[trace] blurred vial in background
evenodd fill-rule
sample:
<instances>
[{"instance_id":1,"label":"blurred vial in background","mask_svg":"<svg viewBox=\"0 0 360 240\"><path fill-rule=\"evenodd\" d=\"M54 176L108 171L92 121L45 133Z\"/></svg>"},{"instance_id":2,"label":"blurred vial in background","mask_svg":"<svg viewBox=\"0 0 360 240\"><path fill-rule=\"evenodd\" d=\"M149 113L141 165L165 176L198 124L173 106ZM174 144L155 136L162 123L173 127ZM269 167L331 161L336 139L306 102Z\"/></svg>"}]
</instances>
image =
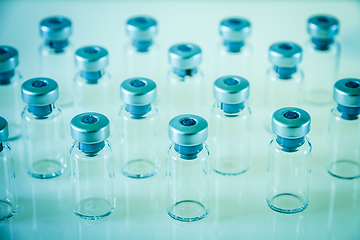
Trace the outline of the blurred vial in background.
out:
<instances>
[{"instance_id":1,"label":"blurred vial in background","mask_svg":"<svg viewBox=\"0 0 360 240\"><path fill-rule=\"evenodd\" d=\"M348 78L337 81L334 86L333 97L337 104L332 110L330 115L329 126L327 157L327 169L330 174L336 177L346 179L352 179L360 177L360 121L359 117L360 111L360 80Z\"/></svg>"},{"instance_id":2,"label":"blurred vial in background","mask_svg":"<svg viewBox=\"0 0 360 240\"><path fill-rule=\"evenodd\" d=\"M41 21L39 26L40 34L44 41L39 48L40 58L41 76L56 79L59 85L59 100L56 102L62 107L68 107L72 105L73 101L73 83L72 85L74 71L73 60L74 49L69 40L72 32L72 24L69 18L61 16L55 16L46 18Z\"/></svg>"},{"instance_id":3,"label":"blurred vial in background","mask_svg":"<svg viewBox=\"0 0 360 240\"><path fill-rule=\"evenodd\" d=\"M310 159L311 145L309 140L306 136L310 130L310 115L305 111L301 109L292 107L285 107L274 112L272 120L272 127L273 131L276 135L271 139L268 162L267 201L268 206L275 211L289 214L303 211L308 206L309 200L309 189Z\"/></svg>"},{"instance_id":4,"label":"blurred vial in background","mask_svg":"<svg viewBox=\"0 0 360 240\"><path fill-rule=\"evenodd\" d=\"M145 78L130 78L122 83L120 87L120 98L125 104L121 107L119 115L120 115L119 137L120 141L120 154L121 170L124 175L133 178L143 178L150 177L157 173L160 167L159 150L160 131L159 120L159 115L157 109L151 104L156 100L157 92L156 84L152 80Z\"/></svg>"},{"instance_id":5,"label":"blurred vial in background","mask_svg":"<svg viewBox=\"0 0 360 240\"><path fill-rule=\"evenodd\" d=\"M58 85L54 80L47 78L34 78L24 82L21 88L23 101L27 104L22 113L22 131L24 143L26 167L29 175L36 178L46 179L55 177L60 175L64 172L66 165L66 161L63 150L64 135L62 125L62 116L61 111L55 103L59 96Z\"/></svg>"},{"instance_id":6,"label":"blurred vial in background","mask_svg":"<svg viewBox=\"0 0 360 240\"><path fill-rule=\"evenodd\" d=\"M297 106L300 101L300 93L303 80L303 73L296 65L300 63L302 56L302 51L301 47L294 43L288 42L280 42L272 45L269 50L269 61L274 65L267 71L265 93L265 126L267 130L272 131L271 128L272 116L273 112L282 107L289 106Z\"/></svg>"},{"instance_id":7,"label":"blurred vial in background","mask_svg":"<svg viewBox=\"0 0 360 240\"><path fill-rule=\"evenodd\" d=\"M339 21L334 17L327 15L317 15L308 19L308 24L307 28L311 38L305 45L304 58L304 68L305 78L302 95L305 102L316 105L332 104L332 95L333 87L338 75L340 51L340 44L333 39L339 33Z\"/></svg>"},{"instance_id":8,"label":"blurred vial in background","mask_svg":"<svg viewBox=\"0 0 360 240\"><path fill-rule=\"evenodd\" d=\"M212 152L211 159L212 167L215 172L225 175L237 175L246 172L250 165L250 142L251 120L251 113L250 109L245 102L249 97L249 84L247 80L241 77L235 76L225 76L218 79L214 82L213 91L214 97L217 101L212 109L210 139Z\"/></svg>"},{"instance_id":9,"label":"blurred vial in background","mask_svg":"<svg viewBox=\"0 0 360 240\"><path fill-rule=\"evenodd\" d=\"M110 143L107 139L110 134L110 123L108 118L101 114L92 112L88 112L77 115L70 122L71 132L71 137L75 140L70 150L71 162L71 177L73 192L73 212L78 216L85 219L92 220L101 219L111 214L115 210L114 175L114 162L112 154L112 149Z\"/></svg>"},{"instance_id":10,"label":"blurred vial in background","mask_svg":"<svg viewBox=\"0 0 360 240\"><path fill-rule=\"evenodd\" d=\"M208 162L209 152L208 147L204 143L208 136L208 124L204 118L195 115L187 114L174 117L169 124L169 137L172 142L167 154L167 173L166 171L168 185L167 198L167 211L170 216L176 220L187 222L191 222L203 219L209 212L210 208L209 204L210 196L210 181L209 177L210 173L210 167Z\"/></svg>"},{"instance_id":11,"label":"blurred vial in background","mask_svg":"<svg viewBox=\"0 0 360 240\"><path fill-rule=\"evenodd\" d=\"M188 43L180 44L172 46L169 50L169 62L172 68L170 70L167 75L166 86L166 91L167 97L166 99L168 120L178 115L188 113L200 115L204 112L206 93L206 86L202 70L197 67L201 63L202 57L201 49L196 45Z\"/></svg>"},{"instance_id":12,"label":"blurred vial in background","mask_svg":"<svg viewBox=\"0 0 360 240\"><path fill-rule=\"evenodd\" d=\"M11 148L9 144L5 142L9 135L8 123L4 118L0 117L0 187L1 185L0 192L0 221L9 218L15 214L17 210L18 206L16 193L15 180L14 161L12 157L12 153Z\"/></svg>"},{"instance_id":13,"label":"blurred vial in background","mask_svg":"<svg viewBox=\"0 0 360 240\"><path fill-rule=\"evenodd\" d=\"M8 122L9 133L10 133L8 140L13 140L18 138L21 134L21 116L20 114L22 105L21 104L21 76L19 72L15 70L19 63L18 58L18 52L14 47L0 45L0 113Z\"/></svg>"},{"instance_id":14,"label":"blurred vial in background","mask_svg":"<svg viewBox=\"0 0 360 240\"><path fill-rule=\"evenodd\" d=\"M251 79L251 65L252 61L251 59L253 50L251 44L244 41L250 36L251 31L250 22L245 19L241 18L229 18L224 20L220 24L220 34L223 40L223 42L218 45L218 55L216 58L217 63L216 67L217 73L216 77L221 77L227 75L233 75L245 77L247 79Z\"/></svg>"}]
</instances>

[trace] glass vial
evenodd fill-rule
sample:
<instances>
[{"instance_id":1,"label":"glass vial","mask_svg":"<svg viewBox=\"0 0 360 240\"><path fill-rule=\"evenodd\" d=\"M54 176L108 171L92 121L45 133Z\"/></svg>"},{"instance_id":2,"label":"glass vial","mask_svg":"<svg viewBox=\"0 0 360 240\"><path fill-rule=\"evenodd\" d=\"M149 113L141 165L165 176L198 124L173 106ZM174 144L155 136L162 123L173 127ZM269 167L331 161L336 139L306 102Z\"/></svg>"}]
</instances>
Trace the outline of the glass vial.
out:
<instances>
[{"instance_id":1,"label":"glass vial","mask_svg":"<svg viewBox=\"0 0 360 240\"><path fill-rule=\"evenodd\" d=\"M227 75L231 75L242 76L248 79L251 79L251 64L252 48L251 44L246 42L246 39L250 36L251 30L250 22L243 18L228 18L223 20L220 24L220 34L222 38L223 42L218 45L217 69L217 77L221 77Z\"/></svg>"},{"instance_id":2,"label":"glass vial","mask_svg":"<svg viewBox=\"0 0 360 240\"><path fill-rule=\"evenodd\" d=\"M303 80L303 73L297 66L300 62L302 58L302 51L301 47L294 43L288 42L280 42L272 45L269 50L269 60L273 65L267 72L265 90L266 88L265 97L265 128L271 132L272 113L280 108L287 106L295 106L299 104L300 92Z\"/></svg>"},{"instance_id":3,"label":"glass vial","mask_svg":"<svg viewBox=\"0 0 360 240\"><path fill-rule=\"evenodd\" d=\"M271 139L268 162L267 201L268 206L275 211L289 214L303 211L308 206L309 200L309 187L310 159L311 145L309 140L306 136L310 130L310 115L305 111L301 109L292 107L285 107L274 112L272 120L272 127L273 131L276 135Z\"/></svg>"},{"instance_id":4,"label":"glass vial","mask_svg":"<svg viewBox=\"0 0 360 240\"><path fill-rule=\"evenodd\" d=\"M332 93L334 84L337 78L339 65L340 49L340 44L333 39L339 33L339 22L336 18L329 15L317 15L308 19L307 28L311 38L305 45L304 58L305 58L304 65L305 78L302 95L306 103L317 105L332 104Z\"/></svg>"},{"instance_id":5,"label":"glass vial","mask_svg":"<svg viewBox=\"0 0 360 240\"><path fill-rule=\"evenodd\" d=\"M13 140L18 138L21 134L21 118L20 114L22 106L21 105L20 87L21 81L21 76L19 72L15 69L18 65L18 52L15 48L8 46L0 45L0 102L3 104L0 104L0 113L8 122L9 133L10 133L8 140Z\"/></svg>"},{"instance_id":6,"label":"glass vial","mask_svg":"<svg viewBox=\"0 0 360 240\"><path fill-rule=\"evenodd\" d=\"M69 38L72 33L72 24L69 18L61 16L51 16L53 17L48 17L42 20L39 25L40 34L44 41L39 48L41 68L41 72L42 76L47 78L56 79L59 86L59 98L57 102L61 107L67 107L72 105L73 101L73 83L72 85L73 77L73 58L74 50Z\"/></svg>"},{"instance_id":7,"label":"glass vial","mask_svg":"<svg viewBox=\"0 0 360 240\"><path fill-rule=\"evenodd\" d=\"M73 192L73 212L78 216L84 219L93 220L101 219L109 215L114 211L115 207L114 180L114 162L112 154L112 149L110 143L107 139L110 134L110 123L108 118L101 114L93 112L88 112L77 115L70 122L71 130L71 137L75 140L70 150L71 164L71 177Z\"/></svg>"},{"instance_id":8,"label":"glass vial","mask_svg":"<svg viewBox=\"0 0 360 240\"><path fill-rule=\"evenodd\" d=\"M167 211L170 216L176 220L186 222L190 222L200 220L207 216L210 210L209 203L209 195L210 185L209 180L210 169L208 161L209 151L207 147L204 143L208 136L208 123L201 117L194 115L187 114L174 117L169 124L169 137L172 142L167 154L167 179L168 183L167 202Z\"/></svg>"},{"instance_id":9,"label":"glass vial","mask_svg":"<svg viewBox=\"0 0 360 240\"><path fill-rule=\"evenodd\" d=\"M24 144L27 167L26 168L29 175L36 178L45 179L52 178L61 175L64 171L66 167L66 161L63 150L64 136L62 125L62 116L61 111L58 106L54 103L58 98L59 94L57 83L53 80L48 78L34 78L24 82L21 88L23 101L27 104L22 113L22 123Z\"/></svg>"},{"instance_id":10,"label":"glass vial","mask_svg":"<svg viewBox=\"0 0 360 240\"><path fill-rule=\"evenodd\" d=\"M15 185L15 181L14 162L12 156L12 152L9 144L5 142L8 138L9 134L8 125L7 121L4 118L0 117L0 187L1 185L0 192L0 221L9 218L15 214L17 210L18 206Z\"/></svg>"},{"instance_id":11,"label":"glass vial","mask_svg":"<svg viewBox=\"0 0 360 240\"><path fill-rule=\"evenodd\" d=\"M159 131L159 115L157 109L151 104L156 100L157 92L156 85L152 80L145 78L130 78L122 83L120 87L120 98L125 103L120 110L120 130L120 152L121 170L124 175L133 178L143 178L150 177L156 174L160 168L159 149Z\"/></svg>"},{"instance_id":12,"label":"glass vial","mask_svg":"<svg viewBox=\"0 0 360 240\"><path fill-rule=\"evenodd\" d=\"M359 151L360 145L360 121L359 117L360 111L360 80L349 78L340 80L335 83L333 95L337 105L332 110L330 115L329 126L327 158L327 169L330 174L336 177L344 179L352 179L360 177L360 155Z\"/></svg>"},{"instance_id":13,"label":"glass vial","mask_svg":"<svg viewBox=\"0 0 360 240\"><path fill-rule=\"evenodd\" d=\"M214 82L213 91L214 97L217 101L212 109L211 147L212 151L211 161L213 170L219 174L228 175L237 175L246 172L250 165L250 149L249 142L250 144L251 116L250 108L244 103L249 97L249 84L247 80L241 77L235 76L225 76L218 79Z\"/></svg>"},{"instance_id":14,"label":"glass vial","mask_svg":"<svg viewBox=\"0 0 360 240\"><path fill-rule=\"evenodd\" d=\"M178 115L188 113L201 115L204 109L206 93L205 92L205 84L203 72L198 67L202 59L201 49L196 45L188 43L180 44L172 46L169 50L169 62L172 67L167 74L167 98L166 102L167 106L167 111L170 119Z\"/></svg>"}]
</instances>

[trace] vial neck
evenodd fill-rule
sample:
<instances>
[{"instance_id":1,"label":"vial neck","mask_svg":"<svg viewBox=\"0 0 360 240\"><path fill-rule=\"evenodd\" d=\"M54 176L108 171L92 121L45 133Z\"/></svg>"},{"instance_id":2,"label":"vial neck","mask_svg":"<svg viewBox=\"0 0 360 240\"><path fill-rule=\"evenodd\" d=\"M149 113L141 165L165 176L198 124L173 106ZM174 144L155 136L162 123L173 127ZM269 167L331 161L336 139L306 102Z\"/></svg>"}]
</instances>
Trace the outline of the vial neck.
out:
<instances>
[{"instance_id":1,"label":"vial neck","mask_svg":"<svg viewBox=\"0 0 360 240\"><path fill-rule=\"evenodd\" d=\"M337 110L342 114L341 117L342 118L346 120L354 120L358 119L358 115L360 114L360 107L349 107L338 104L337 106Z\"/></svg>"},{"instance_id":2,"label":"vial neck","mask_svg":"<svg viewBox=\"0 0 360 240\"><path fill-rule=\"evenodd\" d=\"M34 115L41 118L42 117L44 117L48 115L52 112L53 108L52 104L48 104L50 105L40 106L28 105L28 111Z\"/></svg>"},{"instance_id":3,"label":"vial neck","mask_svg":"<svg viewBox=\"0 0 360 240\"><path fill-rule=\"evenodd\" d=\"M104 70L99 70L101 71L82 71L80 72L81 76L85 79L88 84L97 84L99 79L104 75Z\"/></svg>"},{"instance_id":4,"label":"vial neck","mask_svg":"<svg viewBox=\"0 0 360 240\"><path fill-rule=\"evenodd\" d=\"M138 52L147 52L150 46L152 46L153 42L152 40L144 41L136 40L134 39L132 43L134 47L135 47Z\"/></svg>"},{"instance_id":5,"label":"vial neck","mask_svg":"<svg viewBox=\"0 0 360 240\"><path fill-rule=\"evenodd\" d=\"M298 149L297 148L303 145L305 141L305 138L303 137L298 138L294 139L285 138L278 136L277 136L276 140L279 145L281 146L283 151L286 152L294 152Z\"/></svg>"},{"instance_id":6,"label":"vial neck","mask_svg":"<svg viewBox=\"0 0 360 240\"><path fill-rule=\"evenodd\" d=\"M220 108L224 113L231 114L237 113L241 111L244 107L244 103L230 104L220 103Z\"/></svg>"},{"instance_id":7,"label":"vial neck","mask_svg":"<svg viewBox=\"0 0 360 240\"><path fill-rule=\"evenodd\" d=\"M281 67L274 65L274 70L278 75L279 78L285 80L287 79L291 79L292 74L296 73L297 69L296 65L295 67L289 67L291 68L285 67Z\"/></svg>"},{"instance_id":8,"label":"vial neck","mask_svg":"<svg viewBox=\"0 0 360 240\"><path fill-rule=\"evenodd\" d=\"M198 154L203 148L203 144L201 144L193 146L186 146L180 145L175 143L174 150L179 153L181 158L187 160L192 160L196 159Z\"/></svg>"},{"instance_id":9,"label":"vial neck","mask_svg":"<svg viewBox=\"0 0 360 240\"><path fill-rule=\"evenodd\" d=\"M45 45L51 49L54 49L56 53L60 53L64 51L65 49L69 44L69 43L68 39L64 39L66 40L45 40Z\"/></svg>"},{"instance_id":10,"label":"vial neck","mask_svg":"<svg viewBox=\"0 0 360 240\"><path fill-rule=\"evenodd\" d=\"M4 72L0 72L0 85L7 85L11 83L11 79L15 74L15 70L9 70L11 71Z\"/></svg>"},{"instance_id":11,"label":"vial neck","mask_svg":"<svg viewBox=\"0 0 360 240\"><path fill-rule=\"evenodd\" d=\"M315 49L318 50L323 51L328 50L330 46L334 41L334 39L332 38L328 39L324 39L312 38L311 40L314 45L315 45Z\"/></svg>"},{"instance_id":12,"label":"vial neck","mask_svg":"<svg viewBox=\"0 0 360 240\"><path fill-rule=\"evenodd\" d=\"M242 47L244 46L244 42L243 41L235 42L224 40L223 44L225 45L223 46L226 46L228 52L235 53L240 52Z\"/></svg>"},{"instance_id":13,"label":"vial neck","mask_svg":"<svg viewBox=\"0 0 360 240\"><path fill-rule=\"evenodd\" d=\"M186 76L192 76L196 74L197 72L197 68L191 69L184 69L186 70L182 69L174 68L173 72L180 77L184 78Z\"/></svg>"},{"instance_id":14,"label":"vial neck","mask_svg":"<svg viewBox=\"0 0 360 240\"><path fill-rule=\"evenodd\" d=\"M95 143L83 143L79 142L79 150L85 153L86 154L91 154L89 155L95 154L102 150L103 149L105 145L105 141L101 141L103 142Z\"/></svg>"},{"instance_id":15,"label":"vial neck","mask_svg":"<svg viewBox=\"0 0 360 240\"><path fill-rule=\"evenodd\" d=\"M125 109L128 112L135 118L140 118L151 110L151 104L140 106L138 106L126 104Z\"/></svg>"}]
</instances>

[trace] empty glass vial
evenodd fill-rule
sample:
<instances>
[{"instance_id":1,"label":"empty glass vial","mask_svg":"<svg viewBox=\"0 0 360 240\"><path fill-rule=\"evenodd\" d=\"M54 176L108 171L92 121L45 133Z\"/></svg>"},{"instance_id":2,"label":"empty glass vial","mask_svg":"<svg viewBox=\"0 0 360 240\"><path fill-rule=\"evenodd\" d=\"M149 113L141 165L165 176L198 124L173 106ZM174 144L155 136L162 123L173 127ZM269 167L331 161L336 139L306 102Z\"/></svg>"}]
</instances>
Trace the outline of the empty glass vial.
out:
<instances>
[{"instance_id":1,"label":"empty glass vial","mask_svg":"<svg viewBox=\"0 0 360 240\"><path fill-rule=\"evenodd\" d=\"M33 177L43 179L52 178L60 175L64 172L66 165L66 159L63 151L64 135L62 125L62 116L61 111L58 106L54 103L58 98L59 95L57 83L53 80L48 78L34 78L24 82L21 87L22 97L23 101L27 104L22 113L22 131L24 143L26 167L28 174Z\"/></svg>"},{"instance_id":2,"label":"empty glass vial","mask_svg":"<svg viewBox=\"0 0 360 240\"><path fill-rule=\"evenodd\" d=\"M44 41L39 48L41 68L41 76L56 79L59 86L59 98L57 102L61 107L67 107L72 105L73 101L73 83L72 85L73 77L73 59L74 49L69 39L72 32L72 24L69 18L61 16L51 16L53 17L48 17L42 20L39 25L40 34Z\"/></svg>"},{"instance_id":3,"label":"empty glass vial","mask_svg":"<svg viewBox=\"0 0 360 240\"><path fill-rule=\"evenodd\" d=\"M225 76L215 80L213 88L213 92L216 102L212 109L212 114L211 145L212 153L211 162L213 170L218 173L225 175L237 175L246 172L250 165L250 161L249 150L251 123L250 109L245 102L249 97L249 84L247 80L241 77L235 76Z\"/></svg>"},{"instance_id":4,"label":"empty glass vial","mask_svg":"<svg viewBox=\"0 0 360 240\"><path fill-rule=\"evenodd\" d=\"M250 35L251 31L250 22L243 18L228 18L223 20L220 24L220 34L222 38L223 42L219 44L218 48L217 67L217 77L221 77L227 75L233 75L242 76L250 80L251 69L251 65L252 47L250 43L245 42Z\"/></svg>"},{"instance_id":5,"label":"empty glass vial","mask_svg":"<svg viewBox=\"0 0 360 240\"><path fill-rule=\"evenodd\" d=\"M12 152L9 144L5 142L9 136L8 123L4 118L0 117L0 187L1 185L0 192L0 221L9 218L15 214L17 210L18 206L15 185L15 181L14 162L12 156Z\"/></svg>"},{"instance_id":6,"label":"empty glass vial","mask_svg":"<svg viewBox=\"0 0 360 240\"><path fill-rule=\"evenodd\" d=\"M21 89L21 76L19 72L15 69L18 64L18 52L15 48L8 46L0 45L0 109L0 113L8 122L9 132L10 134L8 140L13 140L18 138L21 134L21 117L19 113L22 107L21 104L20 87Z\"/></svg>"},{"instance_id":7,"label":"empty glass vial","mask_svg":"<svg viewBox=\"0 0 360 240\"><path fill-rule=\"evenodd\" d=\"M292 107L285 107L274 112L272 120L272 127L273 131L276 135L271 139L268 162L268 170L267 193L266 199L269 207L275 211L289 214L303 211L308 206L309 200L309 187L310 159L311 145L309 140L306 136L310 130L310 115L305 111L301 109Z\"/></svg>"},{"instance_id":8,"label":"empty glass vial","mask_svg":"<svg viewBox=\"0 0 360 240\"><path fill-rule=\"evenodd\" d=\"M209 180L210 169L208 161L209 151L207 147L204 143L208 136L208 125L205 119L195 115L188 114L175 117L169 122L169 137L172 142L167 154L167 179L168 183L167 202L167 211L170 216L176 220L190 222L200 220L207 216L210 210L209 201L209 195L210 185Z\"/></svg>"},{"instance_id":9,"label":"empty glass vial","mask_svg":"<svg viewBox=\"0 0 360 240\"><path fill-rule=\"evenodd\" d=\"M359 117L360 111L360 80L350 78L337 81L334 86L333 97L337 104L332 110L330 115L329 126L327 157L327 169L330 174L336 177L346 179L360 178L360 121Z\"/></svg>"},{"instance_id":10,"label":"empty glass vial","mask_svg":"<svg viewBox=\"0 0 360 240\"><path fill-rule=\"evenodd\" d=\"M202 71L198 67L202 58L201 49L196 45L188 43L180 44L172 46L169 50L169 62L172 67L167 75L167 92L166 102L167 106L167 111L170 119L178 115L188 113L201 115L204 107L206 94L204 85L205 85L204 77Z\"/></svg>"},{"instance_id":11,"label":"empty glass vial","mask_svg":"<svg viewBox=\"0 0 360 240\"><path fill-rule=\"evenodd\" d=\"M280 42L272 45L269 50L269 60L273 65L267 72L265 91L265 126L267 130L271 131L272 113L281 107L290 106L294 106L298 105L303 78L303 73L296 65L300 63L302 56L302 51L301 47L294 43L288 42Z\"/></svg>"},{"instance_id":12,"label":"empty glass vial","mask_svg":"<svg viewBox=\"0 0 360 240\"><path fill-rule=\"evenodd\" d=\"M308 19L307 28L311 38L305 45L304 58L304 66L305 78L302 95L305 101L306 102L311 104L320 105L332 103L332 93L334 84L337 78L339 65L340 49L340 44L333 39L339 33L339 22L336 18L329 15L317 15Z\"/></svg>"},{"instance_id":13,"label":"empty glass vial","mask_svg":"<svg viewBox=\"0 0 360 240\"><path fill-rule=\"evenodd\" d=\"M157 92L156 89L156 85L152 80L145 78L131 78L124 81L120 87L120 98L125 103L120 110L120 125L119 129L120 133L120 152L121 170L124 175L133 178L143 178L150 177L157 173L160 167L159 150L159 136L159 115L157 110L152 104L156 99Z\"/></svg>"},{"instance_id":14,"label":"empty glass vial","mask_svg":"<svg viewBox=\"0 0 360 240\"><path fill-rule=\"evenodd\" d=\"M85 219L92 220L101 219L109 215L114 211L115 207L114 180L114 162L112 154L112 149L110 143L107 139L110 134L110 123L108 118L101 114L93 112L88 112L77 115L70 122L71 130L71 137L75 140L70 150L71 162L71 177L73 193L73 212L78 216Z\"/></svg>"}]
</instances>

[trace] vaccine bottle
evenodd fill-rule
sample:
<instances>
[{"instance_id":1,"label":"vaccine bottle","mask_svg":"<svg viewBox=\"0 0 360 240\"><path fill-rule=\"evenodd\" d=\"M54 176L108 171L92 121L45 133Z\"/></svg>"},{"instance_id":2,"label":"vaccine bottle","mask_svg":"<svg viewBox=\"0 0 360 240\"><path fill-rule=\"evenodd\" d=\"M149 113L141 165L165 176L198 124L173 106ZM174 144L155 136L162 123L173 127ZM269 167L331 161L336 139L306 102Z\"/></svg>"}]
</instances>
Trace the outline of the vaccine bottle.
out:
<instances>
[{"instance_id":1,"label":"vaccine bottle","mask_svg":"<svg viewBox=\"0 0 360 240\"><path fill-rule=\"evenodd\" d=\"M331 104L333 100L332 95L333 87L337 78L339 66L340 48L340 44L334 39L339 31L339 22L336 18L329 15L315 15L308 19L307 28L308 32L310 35L311 39L306 42L304 54L304 68L305 78L302 95L306 103L320 106L327 104Z\"/></svg>"},{"instance_id":2,"label":"vaccine bottle","mask_svg":"<svg viewBox=\"0 0 360 240\"><path fill-rule=\"evenodd\" d=\"M102 47L96 46L85 46L77 50L75 54L75 64L78 70L79 70L74 79L74 90L76 93L74 96L74 103L77 113L87 112L91 111L98 112L105 115L112 120L113 114L114 111L109 107L113 104L113 96L114 92L111 77L105 70L108 64L108 51Z\"/></svg>"},{"instance_id":3,"label":"vaccine bottle","mask_svg":"<svg viewBox=\"0 0 360 240\"><path fill-rule=\"evenodd\" d=\"M275 211L289 214L303 211L308 206L309 200L309 184L311 148L310 140L306 137L310 130L310 123L311 119L309 114L305 111L301 109L292 107L285 107L274 112L272 119L272 126L273 132L277 135L272 138L270 143L268 163L267 192L266 200L269 207Z\"/></svg>"},{"instance_id":4,"label":"vaccine bottle","mask_svg":"<svg viewBox=\"0 0 360 240\"><path fill-rule=\"evenodd\" d=\"M265 90L265 105L264 103L265 111L265 128L271 132L272 114L278 109L287 106L297 106L300 101L300 96L303 79L303 72L296 66L301 62L302 56L302 51L301 47L294 43L288 42L280 42L272 45L269 50L269 60L273 66L267 71Z\"/></svg>"},{"instance_id":5,"label":"vaccine bottle","mask_svg":"<svg viewBox=\"0 0 360 240\"><path fill-rule=\"evenodd\" d=\"M25 153L26 168L29 175L35 178L45 179L57 177L63 173L66 167L66 160L63 149L64 139L62 116L61 111L55 103L59 96L58 85L54 80L47 78L33 78L24 82L21 87L22 99L27 104L22 113L22 130Z\"/></svg>"},{"instance_id":6,"label":"vaccine bottle","mask_svg":"<svg viewBox=\"0 0 360 240\"><path fill-rule=\"evenodd\" d=\"M145 78L131 78L124 81L120 87L120 98L125 104L121 107L119 115L120 119L119 133L120 143L120 154L121 170L124 175L133 178L145 178L150 177L157 173L160 167L159 150L160 131L158 110L151 104L156 100L157 92L156 84L152 80Z\"/></svg>"},{"instance_id":7,"label":"vaccine bottle","mask_svg":"<svg viewBox=\"0 0 360 240\"><path fill-rule=\"evenodd\" d=\"M251 80L251 65L252 59L251 59L253 50L251 44L245 41L250 36L251 30L251 26L249 21L243 18L228 18L221 21L220 26L220 34L222 38L222 42L218 46L218 57L216 58L217 62L217 77L220 77L228 75L232 75L241 76Z\"/></svg>"},{"instance_id":8,"label":"vaccine bottle","mask_svg":"<svg viewBox=\"0 0 360 240\"><path fill-rule=\"evenodd\" d=\"M20 94L21 90L21 77L20 73L16 69L19 63L18 58L18 52L15 48L8 46L0 45L0 103L0 113L8 122L9 134L10 134L7 140L13 140L18 138L21 134L21 118L20 114L22 106L21 103L21 98Z\"/></svg>"},{"instance_id":9,"label":"vaccine bottle","mask_svg":"<svg viewBox=\"0 0 360 240\"><path fill-rule=\"evenodd\" d=\"M69 39L72 33L72 25L71 20L63 16L53 16L43 19L39 25L40 36L45 40L39 47L41 70L41 76L53 79L56 79L59 86L59 98L57 102L61 107L70 107L73 103L73 75L75 70L73 66L73 59L74 49Z\"/></svg>"},{"instance_id":10,"label":"vaccine bottle","mask_svg":"<svg viewBox=\"0 0 360 240\"><path fill-rule=\"evenodd\" d=\"M191 222L203 219L208 214L210 209L209 202L210 178L209 180L210 168L208 160L209 152L208 147L204 143L208 136L208 124L206 120L196 115L184 114L173 118L169 124L169 137L172 142L167 154L167 169L166 173L167 179L167 212L173 219L185 222Z\"/></svg>"},{"instance_id":11,"label":"vaccine bottle","mask_svg":"<svg viewBox=\"0 0 360 240\"><path fill-rule=\"evenodd\" d=\"M18 206L16 193L15 182L14 162L12 156L12 151L10 145L6 142L4 142L8 139L9 133L8 124L6 120L2 117L0 117L0 186L1 184L0 193L0 221L7 219L14 215L17 211Z\"/></svg>"},{"instance_id":12,"label":"vaccine bottle","mask_svg":"<svg viewBox=\"0 0 360 240\"><path fill-rule=\"evenodd\" d=\"M329 122L329 127L327 157L327 169L330 174L336 177L344 179L352 179L360 177L360 151L359 153L360 145L360 121L359 117L360 111L360 80L358 79L347 78L335 82L333 95L334 99L337 104L331 111Z\"/></svg>"},{"instance_id":13,"label":"vaccine bottle","mask_svg":"<svg viewBox=\"0 0 360 240\"><path fill-rule=\"evenodd\" d=\"M225 76L215 80L213 87L213 94L216 101L212 109L211 120L212 128L210 132L212 153L211 158L211 164L214 171L223 175L236 175L244 173L249 169L250 163L250 153L251 115L250 109L245 102L249 97L249 82L244 78L237 76Z\"/></svg>"},{"instance_id":14,"label":"vaccine bottle","mask_svg":"<svg viewBox=\"0 0 360 240\"><path fill-rule=\"evenodd\" d=\"M73 212L81 218L91 220L101 219L109 215L114 211L115 207L114 180L114 162L112 154L112 147L107 139L110 134L110 123L108 118L101 114L93 112L89 112L76 115L70 122L71 132L71 137L75 140L70 150L71 164L71 176L73 196Z\"/></svg>"},{"instance_id":15,"label":"vaccine bottle","mask_svg":"<svg viewBox=\"0 0 360 240\"><path fill-rule=\"evenodd\" d=\"M167 75L166 88L167 98L166 96L167 111L169 120L178 115L188 113L202 115L205 104L206 91L204 77L202 70L197 67L200 65L202 58L201 48L196 45L189 43L173 45L169 50L169 61L171 68ZM186 96L183 94L186 93Z\"/></svg>"}]
</instances>

